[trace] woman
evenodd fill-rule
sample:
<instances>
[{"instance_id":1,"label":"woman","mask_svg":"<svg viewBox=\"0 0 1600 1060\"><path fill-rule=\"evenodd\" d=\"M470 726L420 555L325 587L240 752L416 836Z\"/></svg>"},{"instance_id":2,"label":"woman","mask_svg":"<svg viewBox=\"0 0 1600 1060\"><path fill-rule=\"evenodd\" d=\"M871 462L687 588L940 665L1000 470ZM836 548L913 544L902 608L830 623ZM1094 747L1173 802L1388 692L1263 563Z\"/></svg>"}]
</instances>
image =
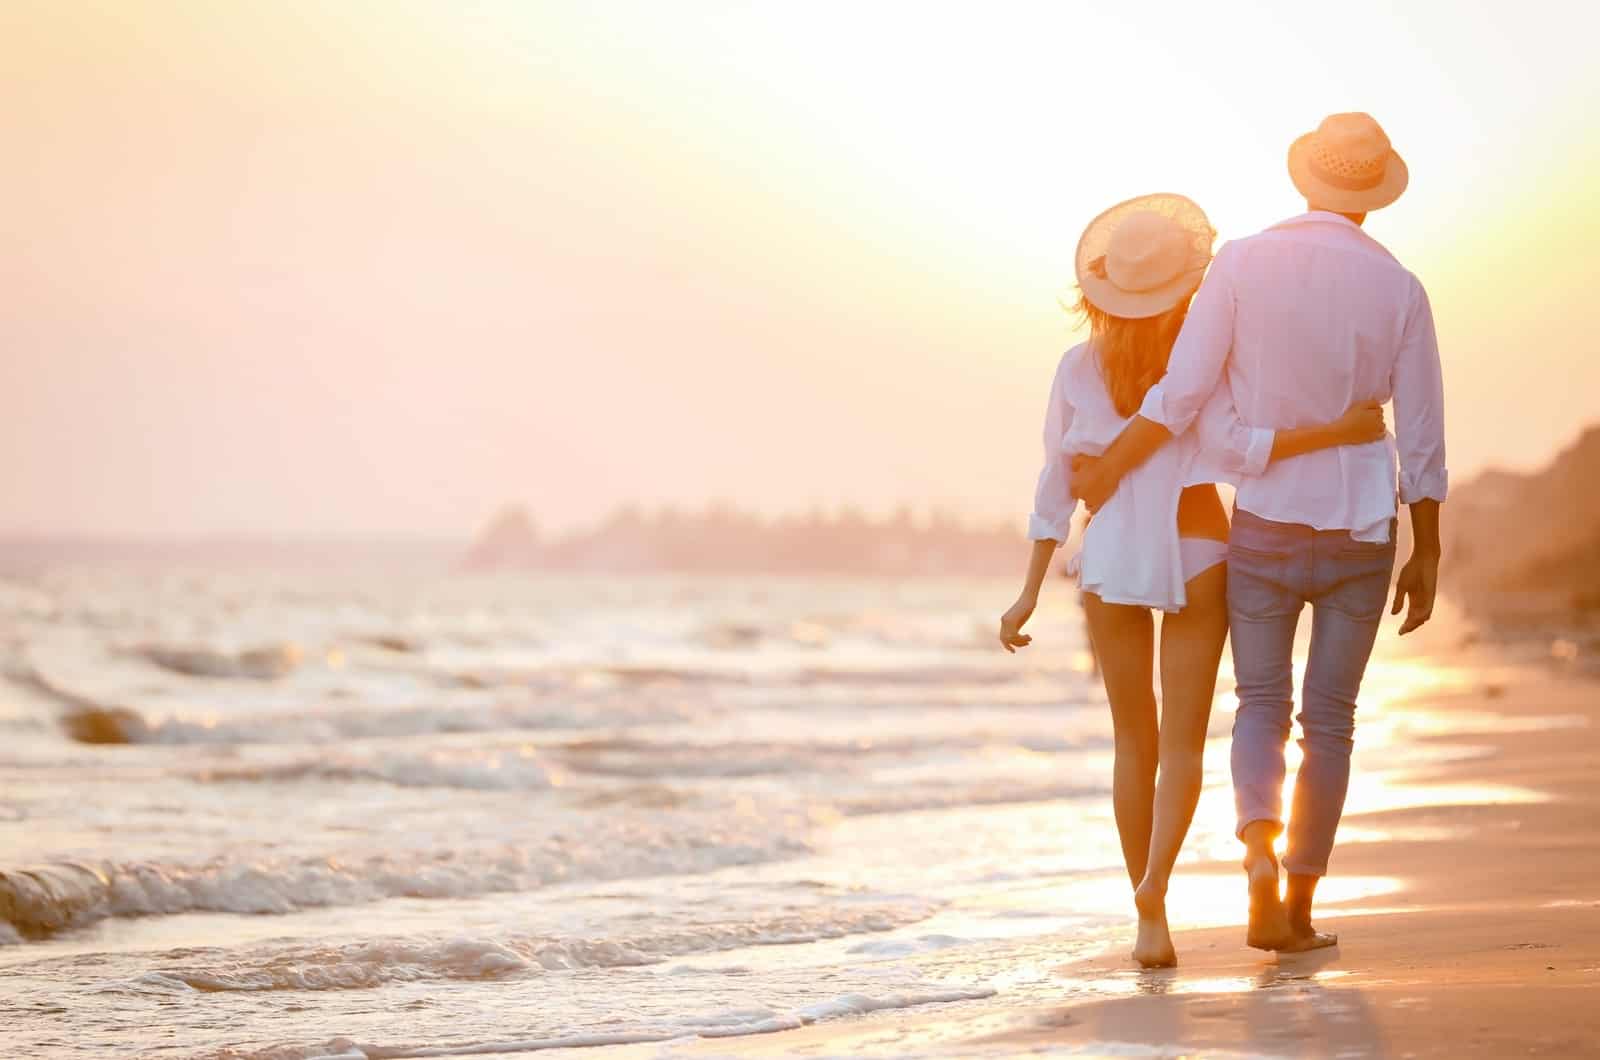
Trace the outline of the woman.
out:
<instances>
[{"instance_id":1,"label":"woman","mask_svg":"<svg viewBox=\"0 0 1600 1060\"><path fill-rule=\"evenodd\" d=\"M1115 748L1113 798L1116 823L1139 919L1133 958L1143 967L1172 966L1177 960L1166 921L1165 895L1176 858L1194 813L1202 785L1202 756L1220 656L1227 631L1225 556L1229 524L1214 482L1230 480L1244 463L1244 438L1224 385L1197 424L1123 479L1115 495L1091 518L1076 562L1086 619L1112 713ZM1097 456L1118 436L1163 373L1192 297L1209 262L1214 232L1199 206L1180 195L1142 196L1111 208L1091 222L1077 246L1076 270L1081 296L1076 307L1090 326L1090 340L1065 353L1055 375L1044 430L1046 460L1039 478L1029 536L1034 542L1023 591L1001 620L1000 641L1009 652L1032 641L1021 630L1035 608L1040 587L1077 506L1069 491L1069 466L1074 457ZM1385 430L1380 407L1367 403L1353 407L1336 423L1274 433L1272 461L1320 448L1376 440ZM1162 610L1160 665L1162 704L1159 721L1152 681L1154 635L1153 608Z\"/></svg>"}]
</instances>

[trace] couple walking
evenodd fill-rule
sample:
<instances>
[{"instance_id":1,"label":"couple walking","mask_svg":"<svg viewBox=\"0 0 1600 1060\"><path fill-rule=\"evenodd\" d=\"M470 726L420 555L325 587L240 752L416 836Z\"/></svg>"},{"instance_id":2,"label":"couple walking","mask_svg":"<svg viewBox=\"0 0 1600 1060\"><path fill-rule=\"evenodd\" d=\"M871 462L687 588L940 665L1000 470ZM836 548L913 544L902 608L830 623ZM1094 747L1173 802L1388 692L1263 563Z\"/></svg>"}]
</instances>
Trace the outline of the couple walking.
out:
<instances>
[{"instance_id":1,"label":"couple walking","mask_svg":"<svg viewBox=\"0 0 1600 1060\"><path fill-rule=\"evenodd\" d=\"M1439 506L1446 494L1441 368L1429 302L1419 281L1361 228L1367 212L1393 203L1407 187L1407 168L1376 121L1366 114L1338 114L1290 146L1287 168L1309 211L1210 254L1215 234L1199 206L1177 194L1148 195L1115 206L1092 221L1079 242L1075 267L1091 338L1063 356L1054 378L1044 428L1045 457L1028 534L1034 542L1024 590L1001 620L1000 640L1009 652L1031 642L1023 627L1080 499L1092 513L1075 565L1114 723L1114 813L1140 922L1133 956L1144 967L1176 963L1164 909L1169 879L1201 791L1203 747L1223 644L1231 628L1237 696L1231 766L1249 900L1248 945L1290 953L1335 944L1312 926L1313 892L1327 868L1346 794L1358 691L1383 613L1395 560L1396 496L1410 508L1414 547L1397 580L1393 611L1408 603L1402 635L1427 622L1434 602L1439 554ZM1293 704L1292 651L1298 619L1308 602L1313 615L1300 709L1303 756L1287 821L1281 804ZM1152 609L1161 609L1159 723L1152 680L1156 651ZM1216 489L1218 481L1238 487L1231 526ZM1393 400L1394 436L1390 437L1381 404ZM1273 845L1288 824L1281 870Z\"/></svg>"}]
</instances>

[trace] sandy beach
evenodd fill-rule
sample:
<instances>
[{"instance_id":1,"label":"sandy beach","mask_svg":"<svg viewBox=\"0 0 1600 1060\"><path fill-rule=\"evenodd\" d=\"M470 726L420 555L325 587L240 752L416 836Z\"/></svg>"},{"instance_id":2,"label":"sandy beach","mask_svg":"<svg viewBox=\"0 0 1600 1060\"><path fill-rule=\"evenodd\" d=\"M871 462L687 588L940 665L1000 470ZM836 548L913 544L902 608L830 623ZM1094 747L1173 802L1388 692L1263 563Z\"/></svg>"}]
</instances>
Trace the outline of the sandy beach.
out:
<instances>
[{"instance_id":1,"label":"sandy beach","mask_svg":"<svg viewBox=\"0 0 1600 1060\"><path fill-rule=\"evenodd\" d=\"M1063 993L1090 997L1054 1005L1006 1006L1004 995L930 1015L897 1011L757 1038L679 1046L686 1055L847 1056L898 1049L909 1055L972 1056L1004 1055L1302 1057L1591 1056L1600 1045L1600 897L1594 827L1600 816L1600 793L1594 782L1598 732L1592 722L1600 694L1595 682L1532 668L1449 699L1461 713L1526 719L1519 731L1495 733L1490 750L1481 734L1430 737L1467 752L1414 778L1421 784L1493 786L1537 792L1539 801L1415 807L1346 817L1347 830L1378 830L1395 838L1350 843L1336 853L1335 875L1399 876L1402 887L1378 901L1327 902L1323 926L1342 938L1337 950L1282 958L1244 948L1242 924L1178 932L1179 969L1139 973L1126 957L1126 939L1090 959L1056 967ZM1204 877L1238 878L1234 865L1215 863L1179 871L1174 890L1196 887Z\"/></svg>"}]
</instances>

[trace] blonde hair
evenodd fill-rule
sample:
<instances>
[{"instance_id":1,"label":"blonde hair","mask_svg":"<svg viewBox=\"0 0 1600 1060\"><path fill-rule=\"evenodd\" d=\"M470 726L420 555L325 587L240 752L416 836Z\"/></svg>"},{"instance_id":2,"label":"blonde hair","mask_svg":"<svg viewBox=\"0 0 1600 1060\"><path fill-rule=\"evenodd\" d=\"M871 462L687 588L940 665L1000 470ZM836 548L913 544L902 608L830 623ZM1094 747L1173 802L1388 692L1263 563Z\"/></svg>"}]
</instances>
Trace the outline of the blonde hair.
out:
<instances>
[{"instance_id":1,"label":"blonde hair","mask_svg":"<svg viewBox=\"0 0 1600 1060\"><path fill-rule=\"evenodd\" d=\"M1184 322L1192 295L1186 296L1171 308L1156 316L1145 318L1116 317L1094 305L1081 291L1072 309L1090 326L1092 346L1114 407L1120 416L1130 416L1137 412L1148 390L1165 374L1171 350ZM1103 274L1104 258L1096 258L1088 267Z\"/></svg>"}]
</instances>

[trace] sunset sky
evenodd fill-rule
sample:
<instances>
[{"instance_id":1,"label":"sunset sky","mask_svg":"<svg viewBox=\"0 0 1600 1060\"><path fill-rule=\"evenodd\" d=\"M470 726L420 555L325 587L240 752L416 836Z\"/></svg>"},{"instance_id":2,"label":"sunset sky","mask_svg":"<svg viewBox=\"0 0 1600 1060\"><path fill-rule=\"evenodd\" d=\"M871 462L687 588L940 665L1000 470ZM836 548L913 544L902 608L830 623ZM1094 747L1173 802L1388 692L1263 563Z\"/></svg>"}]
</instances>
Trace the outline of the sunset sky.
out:
<instances>
[{"instance_id":1,"label":"sunset sky","mask_svg":"<svg viewBox=\"0 0 1600 1060\"><path fill-rule=\"evenodd\" d=\"M1024 525L1046 389L1074 325L1057 303L1070 295L1072 247L1085 221L1114 200L1161 189L1194 196L1228 239L1303 210L1284 169L1287 144L1332 110L1369 110L1411 165L1410 191L1367 224L1430 288L1445 361L1453 481L1491 465L1536 466L1600 415L1593 261L1600 243L1594 18L1569 2L1285 4L539 3L528 0L8 1L0 5L0 187L7 235L0 280L0 532L115 534L468 534L505 501L524 501L546 527L573 527L625 502L695 506L720 498L774 513L833 505L942 507Z\"/></svg>"}]
</instances>

